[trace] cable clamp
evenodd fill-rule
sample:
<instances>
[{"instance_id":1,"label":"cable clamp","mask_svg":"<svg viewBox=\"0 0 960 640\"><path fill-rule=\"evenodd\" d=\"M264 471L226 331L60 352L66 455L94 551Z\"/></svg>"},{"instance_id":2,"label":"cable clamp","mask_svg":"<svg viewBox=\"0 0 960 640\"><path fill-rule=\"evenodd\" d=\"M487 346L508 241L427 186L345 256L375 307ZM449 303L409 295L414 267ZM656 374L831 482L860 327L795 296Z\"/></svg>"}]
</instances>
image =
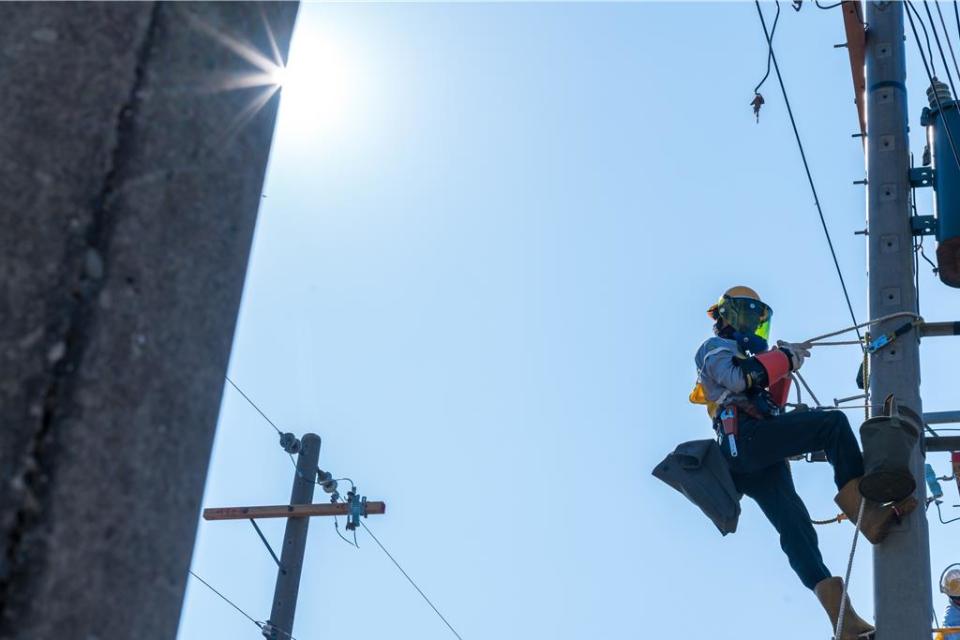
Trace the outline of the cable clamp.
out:
<instances>
[{"instance_id":1,"label":"cable clamp","mask_svg":"<svg viewBox=\"0 0 960 640\"><path fill-rule=\"evenodd\" d=\"M347 494L348 514L348 520L346 526L346 530L356 530L360 524L360 517L367 517L367 498L359 496L355 489L351 489Z\"/></svg>"}]
</instances>

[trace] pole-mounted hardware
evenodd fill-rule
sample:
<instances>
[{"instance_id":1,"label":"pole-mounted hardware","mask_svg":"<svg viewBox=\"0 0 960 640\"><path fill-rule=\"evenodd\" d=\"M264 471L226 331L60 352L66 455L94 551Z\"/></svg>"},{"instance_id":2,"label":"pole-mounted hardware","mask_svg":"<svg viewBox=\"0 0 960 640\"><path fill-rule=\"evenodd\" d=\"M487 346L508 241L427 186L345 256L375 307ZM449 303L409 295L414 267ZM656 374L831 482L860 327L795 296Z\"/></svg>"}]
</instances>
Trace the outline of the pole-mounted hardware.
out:
<instances>
[{"instance_id":1,"label":"pole-mounted hardware","mask_svg":"<svg viewBox=\"0 0 960 640\"><path fill-rule=\"evenodd\" d=\"M280 446L291 455L297 454L295 475L289 503L284 505L214 508L203 509L204 520L230 520L249 519L279 567L270 618L260 627L266 640L289 640L292 636L310 516L348 516L347 529L356 529L360 522L360 517L385 513L386 505L382 502L367 501L366 497L359 496L355 488L350 489L347 502L341 502L337 490L338 484L330 472L322 471L318 466L321 438L310 432L299 439L293 433L282 433L280 437ZM281 555L278 559L255 521L260 518L286 518L286 525ZM330 504L316 504L312 501L317 484L332 497Z\"/></svg>"},{"instance_id":2,"label":"pole-mounted hardware","mask_svg":"<svg viewBox=\"0 0 960 640\"><path fill-rule=\"evenodd\" d=\"M287 432L280 435L280 445L283 450L292 455L300 453L301 447L301 441L292 433Z\"/></svg>"}]
</instances>

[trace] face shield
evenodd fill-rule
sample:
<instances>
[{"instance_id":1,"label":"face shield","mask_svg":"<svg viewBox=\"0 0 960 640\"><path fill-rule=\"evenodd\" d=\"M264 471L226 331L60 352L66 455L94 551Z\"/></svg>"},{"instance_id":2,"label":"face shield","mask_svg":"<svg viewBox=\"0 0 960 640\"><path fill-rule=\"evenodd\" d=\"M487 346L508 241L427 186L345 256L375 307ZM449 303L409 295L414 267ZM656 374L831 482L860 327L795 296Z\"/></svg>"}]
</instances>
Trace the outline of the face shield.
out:
<instances>
[{"instance_id":1,"label":"face shield","mask_svg":"<svg viewBox=\"0 0 960 640\"><path fill-rule=\"evenodd\" d=\"M754 335L765 341L769 340L770 324L773 313L772 309L761 301L744 297L733 297L724 295L717 303L717 313L722 320L736 331L745 335Z\"/></svg>"}]
</instances>

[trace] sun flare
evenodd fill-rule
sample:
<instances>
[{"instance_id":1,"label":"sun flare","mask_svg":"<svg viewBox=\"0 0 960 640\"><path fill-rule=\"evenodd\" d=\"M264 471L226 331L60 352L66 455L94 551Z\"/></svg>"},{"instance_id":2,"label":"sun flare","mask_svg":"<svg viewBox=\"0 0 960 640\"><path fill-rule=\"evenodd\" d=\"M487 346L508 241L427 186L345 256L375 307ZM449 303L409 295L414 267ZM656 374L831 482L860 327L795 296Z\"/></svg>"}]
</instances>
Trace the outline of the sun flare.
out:
<instances>
[{"instance_id":1,"label":"sun flare","mask_svg":"<svg viewBox=\"0 0 960 640\"><path fill-rule=\"evenodd\" d=\"M349 124L349 117L357 106L359 94L359 70L356 57L342 41L329 35L315 32L298 32L292 42L288 65L277 73L277 81L281 88L281 102L278 126L298 134L332 133L341 130Z\"/></svg>"}]
</instances>

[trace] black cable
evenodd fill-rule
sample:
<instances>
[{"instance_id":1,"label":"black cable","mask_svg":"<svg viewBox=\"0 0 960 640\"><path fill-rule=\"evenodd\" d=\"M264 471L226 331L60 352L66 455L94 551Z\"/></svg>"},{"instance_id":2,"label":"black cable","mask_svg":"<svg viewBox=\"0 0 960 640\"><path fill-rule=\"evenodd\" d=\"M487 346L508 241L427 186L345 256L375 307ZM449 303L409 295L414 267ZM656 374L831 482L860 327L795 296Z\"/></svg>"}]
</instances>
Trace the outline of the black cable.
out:
<instances>
[{"instance_id":1,"label":"black cable","mask_svg":"<svg viewBox=\"0 0 960 640\"><path fill-rule=\"evenodd\" d=\"M912 18L910 18L910 9L914 12L919 20L924 33L928 51L931 61L930 63L933 70L933 76L936 76L936 70L933 61L933 56L932 49L927 29L918 12L913 6L911 2L906 2L908 9L906 13L911 22L911 26L913 26ZM919 38L914 27L915 38L917 38L918 46L920 46Z\"/></svg>"},{"instance_id":2,"label":"black cable","mask_svg":"<svg viewBox=\"0 0 960 640\"><path fill-rule=\"evenodd\" d=\"M283 435L283 433L277 426L234 382L227 376L224 377L258 413L276 430L278 434Z\"/></svg>"},{"instance_id":3,"label":"black cable","mask_svg":"<svg viewBox=\"0 0 960 640\"><path fill-rule=\"evenodd\" d=\"M957 0L953 0L953 4L956 22L958 30L958 33L960 33L960 9L958 9L958 4Z\"/></svg>"},{"instance_id":4,"label":"black cable","mask_svg":"<svg viewBox=\"0 0 960 640\"><path fill-rule=\"evenodd\" d=\"M780 4L778 0L776 3L776 15L772 25L768 42L768 52L766 73L761 80L756 86L754 90L754 94L759 94L759 90L769 77L771 69L772 47L772 41L774 37L780 15Z\"/></svg>"},{"instance_id":5,"label":"black cable","mask_svg":"<svg viewBox=\"0 0 960 640\"><path fill-rule=\"evenodd\" d=\"M782 77L767 27L760 5L759 0L755 0L756 7L769 48L769 55L772 60L798 146L819 217L829 247L850 315L854 325L859 324L856 317L831 238L811 173ZM862 336L859 329L855 330L862 343Z\"/></svg>"},{"instance_id":6,"label":"black cable","mask_svg":"<svg viewBox=\"0 0 960 640\"><path fill-rule=\"evenodd\" d=\"M939 521L943 524L949 524L956 521L960 520L960 517L950 519L944 522L941 510L939 501L935 502L937 508Z\"/></svg>"},{"instance_id":7,"label":"black cable","mask_svg":"<svg viewBox=\"0 0 960 640\"><path fill-rule=\"evenodd\" d=\"M958 79L960 81L960 65L958 65L948 28L947 27L946 22L941 11L939 2L935 2L936 9L944 32L944 37L948 45L951 56Z\"/></svg>"},{"instance_id":8,"label":"black cable","mask_svg":"<svg viewBox=\"0 0 960 640\"><path fill-rule=\"evenodd\" d=\"M371 531L365 523L361 521L360 523L367 532L385 554L428 604L456 637L460 640L463 640L461 636L447 620L419 587Z\"/></svg>"},{"instance_id":9,"label":"black cable","mask_svg":"<svg viewBox=\"0 0 960 640\"><path fill-rule=\"evenodd\" d=\"M262 630L264 623L255 619L233 602L191 570L189 570L189 574L198 580L214 593L227 603Z\"/></svg>"},{"instance_id":10,"label":"black cable","mask_svg":"<svg viewBox=\"0 0 960 640\"><path fill-rule=\"evenodd\" d=\"M939 94L934 85L934 77L931 71L931 67L928 63L921 44L919 38L913 18L909 10L905 12L910 24L922 60L928 77L938 110L943 114L943 106L941 103ZM958 168L960 170L960 154L958 154L954 139L946 118L944 116L943 121L943 125ZM906 0L907 7L911 9L913 8L910 0ZM914 10L920 20L919 13ZM921 20L921 27L923 25Z\"/></svg>"},{"instance_id":11,"label":"black cable","mask_svg":"<svg viewBox=\"0 0 960 640\"><path fill-rule=\"evenodd\" d=\"M815 0L815 5L820 9L829 10L838 7L842 5L842 1L829 5L825 6L821 4L819 0Z\"/></svg>"},{"instance_id":12,"label":"black cable","mask_svg":"<svg viewBox=\"0 0 960 640\"><path fill-rule=\"evenodd\" d=\"M927 13L930 24L939 53L944 66L950 88L953 93L954 98L958 97L949 64L947 60L939 38L939 33L934 22L927 0L924 0L925 13Z\"/></svg>"}]
</instances>

